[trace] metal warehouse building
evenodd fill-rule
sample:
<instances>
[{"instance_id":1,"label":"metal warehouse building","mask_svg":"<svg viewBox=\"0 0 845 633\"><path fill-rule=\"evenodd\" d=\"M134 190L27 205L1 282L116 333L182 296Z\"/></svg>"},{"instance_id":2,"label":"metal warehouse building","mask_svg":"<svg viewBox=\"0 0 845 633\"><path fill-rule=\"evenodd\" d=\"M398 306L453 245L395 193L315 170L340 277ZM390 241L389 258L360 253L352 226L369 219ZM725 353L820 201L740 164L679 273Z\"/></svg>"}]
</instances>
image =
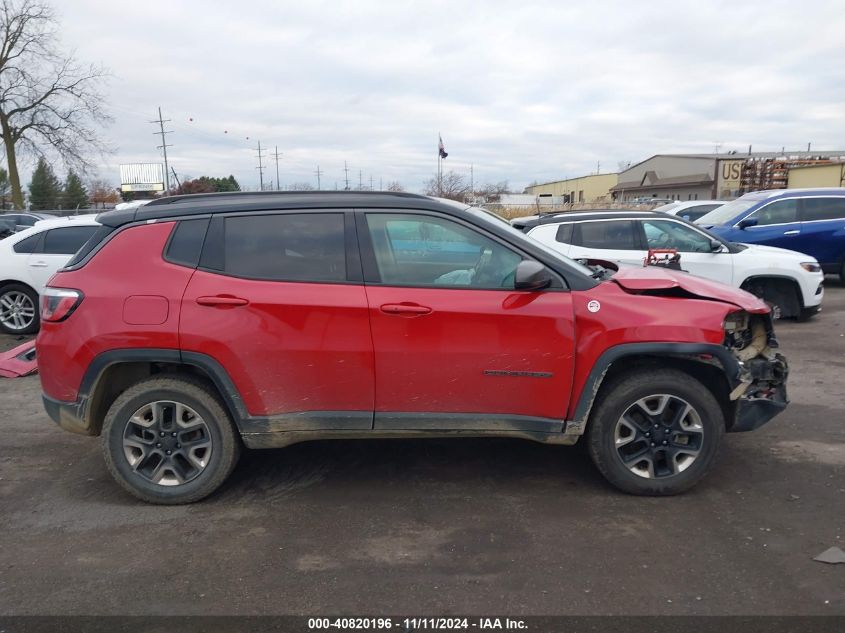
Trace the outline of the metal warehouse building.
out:
<instances>
[{"instance_id":1,"label":"metal warehouse building","mask_svg":"<svg viewBox=\"0 0 845 633\"><path fill-rule=\"evenodd\" d=\"M731 199L750 191L790 187L790 170L819 165L826 165L845 160L845 151L821 152L763 152L708 154L657 154L619 173L617 182L610 190L614 200L627 201L644 197L667 198L678 200L721 199Z\"/></svg>"},{"instance_id":2,"label":"metal warehouse building","mask_svg":"<svg viewBox=\"0 0 845 633\"><path fill-rule=\"evenodd\" d=\"M609 201L611 197L611 188L618 183L618 174L612 173L610 174L594 174L575 178L567 179L529 186L525 189L525 193L537 196L565 197L570 202L578 202L587 203Z\"/></svg>"}]
</instances>

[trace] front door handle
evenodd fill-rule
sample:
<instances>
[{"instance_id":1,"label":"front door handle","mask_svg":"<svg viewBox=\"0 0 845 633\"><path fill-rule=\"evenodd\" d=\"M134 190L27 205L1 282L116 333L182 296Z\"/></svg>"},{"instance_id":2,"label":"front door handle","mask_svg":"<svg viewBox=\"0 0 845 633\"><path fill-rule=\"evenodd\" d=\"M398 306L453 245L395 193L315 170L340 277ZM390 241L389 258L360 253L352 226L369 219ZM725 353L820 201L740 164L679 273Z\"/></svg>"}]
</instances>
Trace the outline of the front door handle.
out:
<instances>
[{"instance_id":1,"label":"front door handle","mask_svg":"<svg viewBox=\"0 0 845 633\"><path fill-rule=\"evenodd\" d=\"M782 235L793 235L800 234L800 230L792 230L788 231L787 231Z\"/></svg>"},{"instance_id":2,"label":"front door handle","mask_svg":"<svg viewBox=\"0 0 845 633\"><path fill-rule=\"evenodd\" d=\"M397 304L385 304L380 307L380 310L384 313L389 314L412 315L423 315L431 313L432 309L428 307L409 303L401 303Z\"/></svg>"},{"instance_id":3,"label":"front door handle","mask_svg":"<svg viewBox=\"0 0 845 633\"><path fill-rule=\"evenodd\" d=\"M224 296L201 296L196 298L196 303L203 306L243 306L249 303L247 299L231 296Z\"/></svg>"}]
</instances>

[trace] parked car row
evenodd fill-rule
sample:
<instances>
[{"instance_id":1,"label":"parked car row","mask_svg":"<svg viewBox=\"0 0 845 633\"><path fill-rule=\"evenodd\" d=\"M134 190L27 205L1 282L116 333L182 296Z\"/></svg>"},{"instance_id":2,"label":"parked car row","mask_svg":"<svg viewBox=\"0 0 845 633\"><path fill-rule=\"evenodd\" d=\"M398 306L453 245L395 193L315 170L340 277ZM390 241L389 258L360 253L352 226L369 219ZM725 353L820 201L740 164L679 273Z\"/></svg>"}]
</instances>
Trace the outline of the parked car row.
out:
<instances>
[{"instance_id":1,"label":"parked car row","mask_svg":"<svg viewBox=\"0 0 845 633\"><path fill-rule=\"evenodd\" d=\"M610 213L580 212L566 214L565 221L535 226L528 231L529 236L573 259L595 259L614 263L642 266L650 249L673 249L681 254L680 267L689 273L749 291L765 300L772 307L776 317L791 317L806 318L819 310L823 299L823 272L814 258L786 249L739 244L724 240L680 218L656 212L614 212Z\"/></svg>"},{"instance_id":2,"label":"parked car row","mask_svg":"<svg viewBox=\"0 0 845 633\"><path fill-rule=\"evenodd\" d=\"M777 317L805 318L820 310L824 294L823 273L837 273L845 284L845 188L763 191L750 193L730 202L705 200L672 203L648 212L600 210L529 216L512 220L513 226L564 254L577 259L600 259L618 264L643 264L649 249L675 249L680 255L681 268L690 273L732 285L753 293L767 302Z\"/></svg>"}]
</instances>

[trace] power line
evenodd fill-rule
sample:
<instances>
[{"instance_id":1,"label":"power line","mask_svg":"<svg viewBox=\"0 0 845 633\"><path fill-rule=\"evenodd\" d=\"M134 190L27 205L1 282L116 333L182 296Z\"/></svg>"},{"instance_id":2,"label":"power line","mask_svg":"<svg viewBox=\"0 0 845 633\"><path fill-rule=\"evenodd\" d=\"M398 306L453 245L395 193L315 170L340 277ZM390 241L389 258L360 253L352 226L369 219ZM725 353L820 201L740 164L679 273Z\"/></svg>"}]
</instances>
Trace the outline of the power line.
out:
<instances>
[{"instance_id":1,"label":"power line","mask_svg":"<svg viewBox=\"0 0 845 633\"><path fill-rule=\"evenodd\" d=\"M257 143L257 152L258 164L257 168L259 172L260 182L260 191L264 191L263 176L263 172L264 168L263 163L263 151L261 147L260 140Z\"/></svg>"},{"instance_id":2,"label":"power line","mask_svg":"<svg viewBox=\"0 0 845 633\"><path fill-rule=\"evenodd\" d=\"M283 154L278 153L278 148L279 147L275 146L275 151L273 155L276 165L276 189L281 190L280 182L279 177L279 159Z\"/></svg>"},{"instance_id":3,"label":"power line","mask_svg":"<svg viewBox=\"0 0 845 633\"><path fill-rule=\"evenodd\" d=\"M317 168L315 172L314 172L317 177L317 190L321 190L321 176L323 172L320 169L319 165L317 165Z\"/></svg>"},{"instance_id":4,"label":"power line","mask_svg":"<svg viewBox=\"0 0 845 633\"><path fill-rule=\"evenodd\" d=\"M165 166L165 191L169 191L169 168L166 148L174 146L166 143L166 134L174 133L171 131L164 131L164 122L171 122L171 120L163 120L161 109L159 106L158 108L159 119L149 122L152 124L158 124L160 128L160 132L154 132L153 135L160 135L162 140L162 145L156 147L163 151L163 155Z\"/></svg>"}]
</instances>

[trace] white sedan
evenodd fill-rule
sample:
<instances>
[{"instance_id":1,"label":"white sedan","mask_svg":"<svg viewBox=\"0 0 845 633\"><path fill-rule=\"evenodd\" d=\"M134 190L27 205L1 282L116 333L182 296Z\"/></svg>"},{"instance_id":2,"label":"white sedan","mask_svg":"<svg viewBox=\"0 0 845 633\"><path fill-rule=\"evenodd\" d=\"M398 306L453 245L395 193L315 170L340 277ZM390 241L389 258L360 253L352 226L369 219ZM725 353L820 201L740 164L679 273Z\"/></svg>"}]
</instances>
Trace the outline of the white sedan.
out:
<instances>
[{"instance_id":1,"label":"white sedan","mask_svg":"<svg viewBox=\"0 0 845 633\"><path fill-rule=\"evenodd\" d=\"M100 225L95 220L96 215L81 215L39 221L32 227L0 240L0 332L8 334L31 334L39 329L39 297L48 281L56 271L63 267L96 231Z\"/></svg>"},{"instance_id":2,"label":"white sedan","mask_svg":"<svg viewBox=\"0 0 845 633\"><path fill-rule=\"evenodd\" d=\"M613 212L571 212L556 223L538 225L528 231L529 236L573 259L596 259L615 263L641 266L650 249L675 249L680 255L681 269L695 275L744 289L760 297L772 306L775 318L784 317L806 318L820 310L823 298L823 274L819 264L812 256L780 248L727 242L680 218L658 212L617 211Z\"/></svg>"},{"instance_id":3,"label":"white sedan","mask_svg":"<svg viewBox=\"0 0 845 633\"><path fill-rule=\"evenodd\" d=\"M657 211L680 217L690 222L694 222L711 211L725 204L727 201L713 200L694 200L690 201L677 201L652 209L652 211Z\"/></svg>"}]
</instances>

